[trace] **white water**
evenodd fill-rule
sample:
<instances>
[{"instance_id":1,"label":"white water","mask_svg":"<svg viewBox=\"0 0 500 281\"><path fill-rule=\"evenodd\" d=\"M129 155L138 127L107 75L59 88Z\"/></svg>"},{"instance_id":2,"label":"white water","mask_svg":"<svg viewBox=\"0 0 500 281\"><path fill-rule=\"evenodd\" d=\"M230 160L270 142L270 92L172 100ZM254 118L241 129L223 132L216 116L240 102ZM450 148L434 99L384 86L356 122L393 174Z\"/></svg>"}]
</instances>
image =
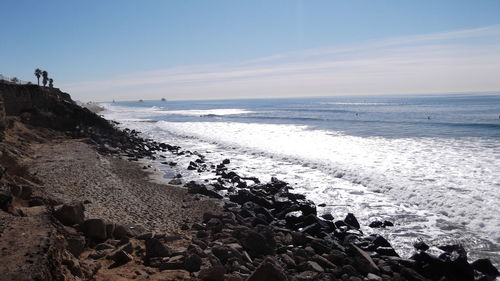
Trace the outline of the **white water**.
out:
<instances>
[{"instance_id":1,"label":"white water","mask_svg":"<svg viewBox=\"0 0 500 281\"><path fill-rule=\"evenodd\" d=\"M231 159L231 167L241 174L249 176L256 176L265 181L275 176L288 182L315 202L328 204L319 212L330 212L337 218L342 218L348 212L355 213L367 232L383 232L402 254L408 254L411 250L411 241L418 237L432 243L462 243L472 250L472 256L489 256L498 263L500 238L500 214L497 210L500 200L500 146L482 138L406 138L360 137L345 135L335 131L311 130L308 126L222 122L172 122L160 121L155 123L133 122L134 118L151 116L151 110L147 113L113 110L105 116L123 122L124 126L141 131L150 137L205 154L207 159L215 162L227 157ZM219 115L244 113L236 109L226 110L180 110L168 114L195 115L212 114ZM374 219L390 219L396 223L396 227L383 230L371 230L365 226ZM192 158L177 159L182 175L189 173L183 169ZM192 174L184 178L211 178L213 174L202 175ZM160 115L164 109L153 109Z\"/></svg>"}]
</instances>

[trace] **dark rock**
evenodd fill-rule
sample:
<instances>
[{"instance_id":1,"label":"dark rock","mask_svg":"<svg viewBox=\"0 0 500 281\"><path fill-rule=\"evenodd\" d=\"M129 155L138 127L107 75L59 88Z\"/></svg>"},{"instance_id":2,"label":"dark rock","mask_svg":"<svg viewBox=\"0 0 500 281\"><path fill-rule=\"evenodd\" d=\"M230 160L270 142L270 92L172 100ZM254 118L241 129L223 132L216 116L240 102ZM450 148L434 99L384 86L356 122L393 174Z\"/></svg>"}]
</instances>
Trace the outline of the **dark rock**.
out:
<instances>
[{"instance_id":1,"label":"dark rock","mask_svg":"<svg viewBox=\"0 0 500 281\"><path fill-rule=\"evenodd\" d=\"M125 226L119 225L115 225L115 226L114 230L112 234L114 238L121 239L126 238L132 236L130 232Z\"/></svg>"},{"instance_id":2,"label":"dark rock","mask_svg":"<svg viewBox=\"0 0 500 281\"><path fill-rule=\"evenodd\" d=\"M200 271L197 277L203 281L220 281L224 280L224 275L226 272L224 266L220 265L216 265L211 267L200 270Z\"/></svg>"},{"instance_id":3,"label":"dark rock","mask_svg":"<svg viewBox=\"0 0 500 281\"><path fill-rule=\"evenodd\" d=\"M261 233L251 230L247 230L242 233L241 244L252 256L260 256L262 255L273 254L275 249L275 242L272 234L265 236Z\"/></svg>"},{"instance_id":4,"label":"dark rock","mask_svg":"<svg viewBox=\"0 0 500 281\"><path fill-rule=\"evenodd\" d=\"M425 242L419 241L415 243L414 242L413 246L415 249L423 251L427 251L429 248L429 247Z\"/></svg>"},{"instance_id":5,"label":"dark rock","mask_svg":"<svg viewBox=\"0 0 500 281\"><path fill-rule=\"evenodd\" d=\"M85 209L83 204L81 203L72 203L74 204L63 205L54 211L54 215L62 224L70 226L73 225L82 223L84 220L84 211Z\"/></svg>"},{"instance_id":6,"label":"dark rock","mask_svg":"<svg viewBox=\"0 0 500 281\"><path fill-rule=\"evenodd\" d=\"M185 258L183 268L190 272L195 272L199 271L202 263L202 259L199 255L195 254L190 254Z\"/></svg>"},{"instance_id":7,"label":"dark rock","mask_svg":"<svg viewBox=\"0 0 500 281\"><path fill-rule=\"evenodd\" d=\"M307 261L307 264L310 269L317 272L324 272L323 266L322 268L317 262L313 261Z\"/></svg>"},{"instance_id":8,"label":"dark rock","mask_svg":"<svg viewBox=\"0 0 500 281\"><path fill-rule=\"evenodd\" d=\"M399 257L399 256L396 252L392 247L377 247L376 250L377 253L383 256L392 256Z\"/></svg>"},{"instance_id":9,"label":"dark rock","mask_svg":"<svg viewBox=\"0 0 500 281\"><path fill-rule=\"evenodd\" d=\"M318 255L315 255L312 259L324 268L334 269L338 267L327 259L322 256Z\"/></svg>"},{"instance_id":10,"label":"dark rock","mask_svg":"<svg viewBox=\"0 0 500 281\"><path fill-rule=\"evenodd\" d=\"M376 235L374 240L371 242L377 247L392 247L390 243L383 237L379 235Z\"/></svg>"},{"instance_id":11,"label":"dark rock","mask_svg":"<svg viewBox=\"0 0 500 281\"><path fill-rule=\"evenodd\" d=\"M374 221L370 223L369 226L369 227L373 228L377 228L384 227L384 223L381 221Z\"/></svg>"},{"instance_id":12,"label":"dark rock","mask_svg":"<svg viewBox=\"0 0 500 281\"><path fill-rule=\"evenodd\" d=\"M99 251L101 250L114 249L114 246L104 243L101 243L95 246L95 250Z\"/></svg>"},{"instance_id":13,"label":"dark rock","mask_svg":"<svg viewBox=\"0 0 500 281\"><path fill-rule=\"evenodd\" d=\"M168 258L163 258L158 266L160 270L173 270L182 269L184 265L184 256L180 255L179 255Z\"/></svg>"},{"instance_id":14,"label":"dark rock","mask_svg":"<svg viewBox=\"0 0 500 281\"><path fill-rule=\"evenodd\" d=\"M384 227L390 227L394 226L393 222L386 220L383 222Z\"/></svg>"},{"instance_id":15,"label":"dark rock","mask_svg":"<svg viewBox=\"0 0 500 281\"><path fill-rule=\"evenodd\" d=\"M79 235L71 235L68 237L66 237L67 244L67 248L70 253L77 258L78 258L83 251L85 247L85 238Z\"/></svg>"},{"instance_id":16,"label":"dark rock","mask_svg":"<svg viewBox=\"0 0 500 281\"><path fill-rule=\"evenodd\" d=\"M123 265L133 260L133 257L129 254L126 252L122 250L119 250L115 252L110 256L110 259L116 262L109 267L114 267L118 266Z\"/></svg>"},{"instance_id":17,"label":"dark rock","mask_svg":"<svg viewBox=\"0 0 500 281\"><path fill-rule=\"evenodd\" d=\"M379 276L372 273L369 273L366 278L367 278L367 281L381 281L383 280L382 277Z\"/></svg>"},{"instance_id":18,"label":"dark rock","mask_svg":"<svg viewBox=\"0 0 500 281\"><path fill-rule=\"evenodd\" d=\"M224 159L222 162L222 164L226 164L224 165L230 164L230 160L228 159Z\"/></svg>"},{"instance_id":19,"label":"dark rock","mask_svg":"<svg viewBox=\"0 0 500 281\"><path fill-rule=\"evenodd\" d=\"M214 233L216 233L221 232L223 228L223 224L221 220L217 218L211 218L207 223L206 227L211 231Z\"/></svg>"},{"instance_id":20,"label":"dark rock","mask_svg":"<svg viewBox=\"0 0 500 281\"><path fill-rule=\"evenodd\" d=\"M352 253L355 258L355 265L357 269L361 272L365 274L372 273L377 274L379 271L379 269L370 256L370 255L352 243L350 249Z\"/></svg>"},{"instance_id":21,"label":"dark rock","mask_svg":"<svg viewBox=\"0 0 500 281\"><path fill-rule=\"evenodd\" d=\"M0 193L0 209L7 212L8 211L13 199L12 195L9 193L4 192Z\"/></svg>"},{"instance_id":22,"label":"dark rock","mask_svg":"<svg viewBox=\"0 0 500 281\"><path fill-rule=\"evenodd\" d=\"M334 219L333 215L332 215L329 213L321 215L321 219L322 218L326 220L333 221Z\"/></svg>"},{"instance_id":23,"label":"dark rock","mask_svg":"<svg viewBox=\"0 0 500 281\"><path fill-rule=\"evenodd\" d=\"M360 225L358 221L354 215L355 214L350 213L349 212L344 220L345 223L356 229L359 229L360 227Z\"/></svg>"},{"instance_id":24,"label":"dark rock","mask_svg":"<svg viewBox=\"0 0 500 281\"><path fill-rule=\"evenodd\" d=\"M197 170L198 168L198 164L194 162L191 161L188 166L187 169L190 170Z\"/></svg>"},{"instance_id":25,"label":"dark rock","mask_svg":"<svg viewBox=\"0 0 500 281\"><path fill-rule=\"evenodd\" d=\"M105 222L101 219L90 219L83 222L83 229L87 237L88 237L93 240L98 242L106 240L107 237L106 226Z\"/></svg>"},{"instance_id":26,"label":"dark rock","mask_svg":"<svg viewBox=\"0 0 500 281\"><path fill-rule=\"evenodd\" d=\"M500 276L498 269L494 267L489 259L478 259L471 264L474 269L488 276L492 277L496 277Z\"/></svg>"},{"instance_id":27,"label":"dark rock","mask_svg":"<svg viewBox=\"0 0 500 281\"><path fill-rule=\"evenodd\" d=\"M115 227L115 224L113 223L107 223L106 226L106 230L107 238L113 238L112 235L114 231Z\"/></svg>"},{"instance_id":28,"label":"dark rock","mask_svg":"<svg viewBox=\"0 0 500 281\"><path fill-rule=\"evenodd\" d=\"M271 258L266 258L259 266L249 277L246 281L287 281L288 279L284 272L282 268L280 268Z\"/></svg>"},{"instance_id":29,"label":"dark rock","mask_svg":"<svg viewBox=\"0 0 500 281\"><path fill-rule=\"evenodd\" d=\"M171 180L167 183L169 184L176 185L181 185L182 183L182 182L179 178L175 178Z\"/></svg>"},{"instance_id":30,"label":"dark rock","mask_svg":"<svg viewBox=\"0 0 500 281\"><path fill-rule=\"evenodd\" d=\"M171 250L167 247L160 241L154 238L150 238L145 241L146 251L146 257L166 257L171 255Z\"/></svg>"},{"instance_id":31,"label":"dark rock","mask_svg":"<svg viewBox=\"0 0 500 281\"><path fill-rule=\"evenodd\" d=\"M207 189L207 187L205 185L201 184L197 184L196 182L192 181L184 185L188 188L188 192L192 194L201 194L210 197L220 199L224 198L223 197L215 191Z\"/></svg>"}]
</instances>

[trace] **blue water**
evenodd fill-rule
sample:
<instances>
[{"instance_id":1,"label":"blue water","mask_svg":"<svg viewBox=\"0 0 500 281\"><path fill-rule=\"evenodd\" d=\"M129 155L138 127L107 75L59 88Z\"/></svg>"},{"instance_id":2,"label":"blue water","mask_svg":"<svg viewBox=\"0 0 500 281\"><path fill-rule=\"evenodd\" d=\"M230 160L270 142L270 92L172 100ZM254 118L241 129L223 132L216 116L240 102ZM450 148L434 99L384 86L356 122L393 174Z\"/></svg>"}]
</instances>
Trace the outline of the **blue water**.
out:
<instances>
[{"instance_id":1,"label":"blue water","mask_svg":"<svg viewBox=\"0 0 500 281\"><path fill-rule=\"evenodd\" d=\"M319 208L319 213L330 213L340 219L348 212L354 212L363 223L363 230L368 233L381 232L396 246L401 255L408 256L412 251L411 244L419 238L432 245L460 243L470 250L471 257L489 257L500 266L500 136L500 94L458 94L454 95L439 95L273 99L121 102L105 104L104 117L118 121L123 126L141 131L144 136L203 154L209 162L216 164L226 158L232 159L229 168L244 176L255 176L267 182L272 175L289 182L295 189L317 203L325 203L325 207ZM197 155L177 156L165 152L163 160L178 162L174 168L157 162L153 165L168 178L180 172L185 180L213 180L214 174L210 171L200 173L186 170L190 161L196 160ZM395 228L376 230L368 228L366 224L376 219L387 219L396 222Z\"/></svg>"},{"instance_id":2,"label":"blue water","mask_svg":"<svg viewBox=\"0 0 500 281\"><path fill-rule=\"evenodd\" d=\"M158 107L170 110L203 110L233 108L243 109L253 112L248 114L223 116L226 122L234 122L280 124L296 124L312 126L313 128L340 131L348 135L361 136L406 137L489 137L496 138L500 137L500 95L441 95L419 96L356 97L273 99L220 100L198 101L169 101L165 102L155 101L117 103L113 105L133 107ZM181 115L154 116L158 120L165 120L173 122L219 122L221 116L215 115L185 116Z\"/></svg>"}]
</instances>

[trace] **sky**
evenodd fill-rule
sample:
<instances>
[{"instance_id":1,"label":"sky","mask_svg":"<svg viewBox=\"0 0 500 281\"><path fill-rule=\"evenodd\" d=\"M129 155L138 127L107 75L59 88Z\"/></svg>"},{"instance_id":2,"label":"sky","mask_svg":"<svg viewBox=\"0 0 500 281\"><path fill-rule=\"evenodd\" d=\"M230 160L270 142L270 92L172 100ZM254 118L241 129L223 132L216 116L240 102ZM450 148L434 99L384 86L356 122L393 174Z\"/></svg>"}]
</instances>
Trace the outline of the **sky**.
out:
<instances>
[{"instance_id":1,"label":"sky","mask_svg":"<svg viewBox=\"0 0 500 281\"><path fill-rule=\"evenodd\" d=\"M95 101L151 99L205 99L405 94L461 92L500 92L500 0L467 1L457 0L392 0L287 0L246 1L238 0L191 0L105 1L101 0L71 1L66 0L36 1L3 0L0 4L0 74L35 82L34 69L38 67L48 71L56 86L82 101Z\"/></svg>"}]
</instances>

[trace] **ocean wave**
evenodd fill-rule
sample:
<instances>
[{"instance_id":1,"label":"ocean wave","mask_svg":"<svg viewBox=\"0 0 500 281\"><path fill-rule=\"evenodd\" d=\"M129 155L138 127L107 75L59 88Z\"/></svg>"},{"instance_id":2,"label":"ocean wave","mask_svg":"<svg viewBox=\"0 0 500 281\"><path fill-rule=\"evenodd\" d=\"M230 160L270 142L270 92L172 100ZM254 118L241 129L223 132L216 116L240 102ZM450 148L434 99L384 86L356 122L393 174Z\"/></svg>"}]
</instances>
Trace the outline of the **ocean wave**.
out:
<instances>
[{"instance_id":1,"label":"ocean wave","mask_svg":"<svg viewBox=\"0 0 500 281\"><path fill-rule=\"evenodd\" d=\"M346 105L365 106L373 106L390 105L397 105L394 103L390 103L372 102L320 102L317 104L328 105Z\"/></svg>"},{"instance_id":2,"label":"ocean wave","mask_svg":"<svg viewBox=\"0 0 500 281\"><path fill-rule=\"evenodd\" d=\"M270 156L270 163L281 161L304 164L303 170L286 171L282 174L293 182L301 182L304 187L302 191L317 201L337 201L343 195L342 202L353 202L353 198L360 197L358 205L369 204L368 194L375 194L371 203L372 207L376 205L378 200L395 208L403 208L410 214L425 211L422 219L434 221L436 231L442 231L448 234L450 225L459 225L464 228L482 232L483 237L499 240L500 216L496 209L496 202L500 202L500 194L493 189L498 185L500 180L495 172L500 163L498 147L493 147L479 138L455 139L429 138L405 138L391 139L380 137L360 137L345 135L336 131L311 130L309 126L244 123L214 122L175 122L158 121L156 127L178 136L216 144L230 151L236 148L243 154L257 153L265 158ZM258 169L265 169L268 174L276 173L276 170L288 168L282 165L265 167L263 160L259 157ZM336 183L338 189L351 190L340 194L331 183ZM351 182L346 186L345 181ZM441 221L438 225L437 218Z\"/></svg>"}]
</instances>

